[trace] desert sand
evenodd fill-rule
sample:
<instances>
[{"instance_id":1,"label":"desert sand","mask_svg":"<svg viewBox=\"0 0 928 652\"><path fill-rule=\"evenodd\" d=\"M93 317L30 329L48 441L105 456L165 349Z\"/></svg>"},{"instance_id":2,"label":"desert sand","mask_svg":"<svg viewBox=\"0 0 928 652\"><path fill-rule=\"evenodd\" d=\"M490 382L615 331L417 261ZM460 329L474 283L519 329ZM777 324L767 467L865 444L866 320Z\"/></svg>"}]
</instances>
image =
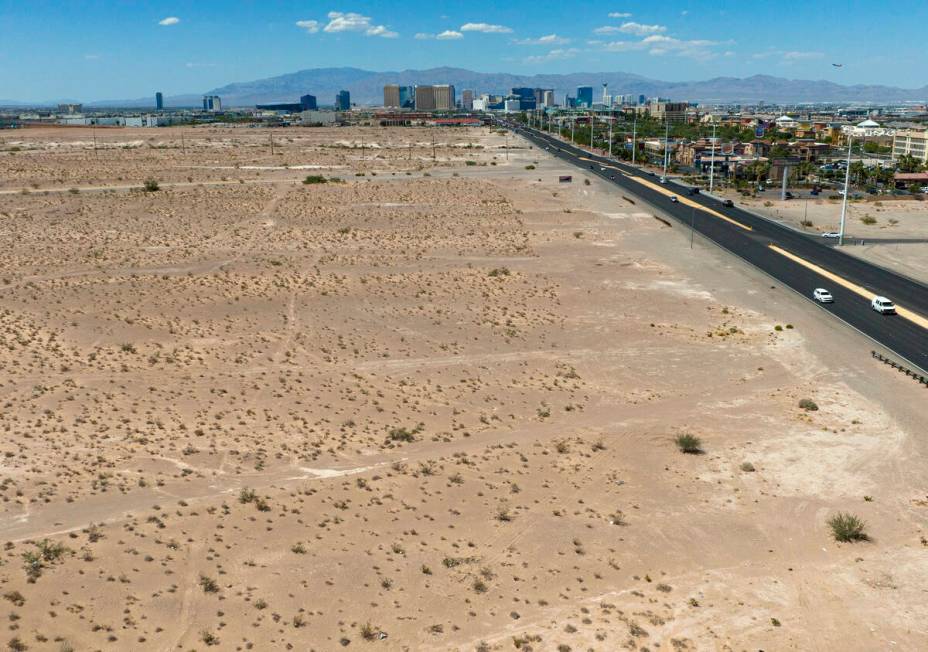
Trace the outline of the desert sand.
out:
<instances>
[{"instance_id":1,"label":"desert sand","mask_svg":"<svg viewBox=\"0 0 928 652\"><path fill-rule=\"evenodd\" d=\"M198 129L100 130L75 129L35 129L3 134L0 144L0 279L2 438L0 586L10 648L37 650L686 650L920 649L928 641L925 389L870 358L871 344L801 298L677 225L665 226L651 208L521 142L486 129ZM869 541L836 543L826 521L840 511L865 520ZM674 442L683 433L700 438L702 454L684 454ZM302 184L306 175L322 175L327 183Z\"/></svg>"}]
</instances>

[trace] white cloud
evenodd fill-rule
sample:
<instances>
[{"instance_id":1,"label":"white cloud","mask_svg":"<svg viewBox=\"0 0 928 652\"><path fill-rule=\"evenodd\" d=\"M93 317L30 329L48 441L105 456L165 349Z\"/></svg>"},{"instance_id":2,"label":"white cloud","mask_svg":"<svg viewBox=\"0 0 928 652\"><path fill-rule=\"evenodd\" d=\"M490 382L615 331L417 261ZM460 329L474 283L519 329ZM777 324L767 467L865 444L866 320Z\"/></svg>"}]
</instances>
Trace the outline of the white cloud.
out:
<instances>
[{"instance_id":1,"label":"white cloud","mask_svg":"<svg viewBox=\"0 0 928 652\"><path fill-rule=\"evenodd\" d=\"M593 32L596 34L604 35L607 34L618 33L620 30L620 28L616 26L603 26L594 29Z\"/></svg>"},{"instance_id":2,"label":"white cloud","mask_svg":"<svg viewBox=\"0 0 928 652\"><path fill-rule=\"evenodd\" d=\"M417 33L413 36L417 40L427 40L435 38L435 34L425 33Z\"/></svg>"},{"instance_id":3,"label":"white cloud","mask_svg":"<svg viewBox=\"0 0 928 652\"><path fill-rule=\"evenodd\" d=\"M619 27L619 31L623 33L641 36L666 32L667 27L655 24L653 25L642 24L635 22L626 22Z\"/></svg>"},{"instance_id":4,"label":"white cloud","mask_svg":"<svg viewBox=\"0 0 928 652\"><path fill-rule=\"evenodd\" d=\"M85 54L83 58L86 60L99 60L102 56L98 54Z\"/></svg>"},{"instance_id":5,"label":"white cloud","mask_svg":"<svg viewBox=\"0 0 928 652\"><path fill-rule=\"evenodd\" d=\"M368 36L379 36L385 38L396 38L400 35L396 32L388 29L382 25L373 26L366 30L365 33Z\"/></svg>"},{"instance_id":6,"label":"white cloud","mask_svg":"<svg viewBox=\"0 0 928 652\"><path fill-rule=\"evenodd\" d=\"M544 55L539 55L526 57L523 61L526 63L544 63L552 61L568 59L573 57L581 51L576 48L568 48L566 49L554 49Z\"/></svg>"},{"instance_id":7,"label":"white cloud","mask_svg":"<svg viewBox=\"0 0 928 652\"><path fill-rule=\"evenodd\" d=\"M445 30L434 37L438 40L456 40L461 39L465 36L460 32L452 30Z\"/></svg>"},{"instance_id":8,"label":"white cloud","mask_svg":"<svg viewBox=\"0 0 928 652\"><path fill-rule=\"evenodd\" d=\"M704 39L684 40L660 34L653 34L638 41L615 41L603 44L602 49L609 52L622 52L645 51L652 56L659 56L670 54L700 60L712 59L717 55L714 47L731 43L725 43Z\"/></svg>"},{"instance_id":9,"label":"white cloud","mask_svg":"<svg viewBox=\"0 0 928 652\"><path fill-rule=\"evenodd\" d=\"M632 13L622 12L610 12L608 15L609 18L619 19L622 18L628 18L632 16Z\"/></svg>"},{"instance_id":10,"label":"white cloud","mask_svg":"<svg viewBox=\"0 0 928 652\"><path fill-rule=\"evenodd\" d=\"M390 30L383 25L372 25L370 17L353 12L338 12L332 11L327 14L329 21L323 29L324 32L331 33L354 32L362 32L368 36L378 36L386 38L396 38L399 34Z\"/></svg>"},{"instance_id":11,"label":"white cloud","mask_svg":"<svg viewBox=\"0 0 928 652\"><path fill-rule=\"evenodd\" d=\"M319 21L313 20L300 20L295 23L297 27L303 29L309 33L314 34L318 32L320 28L320 24Z\"/></svg>"},{"instance_id":12,"label":"white cloud","mask_svg":"<svg viewBox=\"0 0 928 652\"><path fill-rule=\"evenodd\" d=\"M181 22L179 18L174 16L170 16L165 18L158 22L159 25L164 26L172 26L180 23Z\"/></svg>"},{"instance_id":13,"label":"white cloud","mask_svg":"<svg viewBox=\"0 0 928 652\"><path fill-rule=\"evenodd\" d=\"M216 63L206 63L190 62L185 63L185 67L189 69L202 68L211 68L216 67Z\"/></svg>"},{"instance_id":14,"label":"white cloud","mask_svg":"<svg viewBox=\"0 0 928 652\"><path fill-rule=\"evenodd\" d=\"M514 31L510 28L502 25L483 23L467 23L461 26L460 31L465 32L469 31L487 33L511 33Z\"/></svg>"},{"instance_id":15,"label":"white cloud","mask_svg":"<svg viewBox=\"0 0 928 652\"><path fill-rule=\"evenodd\" d=\"M562 45L570 42L570 38L561 37L555 34L550 34L534 39L526 39L516 40L515 43L522 45Z\"/></svg>"},{"instance_id":16,"label":"white cloud","mask_svg":"<svg viewBox=\"0 0 928 652\"><path fill-rule=\"evenodd\" d=\"M776 59L788 64L800 61L814 60L824 58L825 53L817 51L786 51L775 49L769 49L762 52L752 54L751 58L755 60Z\"/></svg>"},{"instance_id":17,"label":"white cloud","mask_svg":"<svg viewBox=\"0 0 928 652\"><path fill-rule=\"evenodd\" d=\"M816 59L820 59L825 56L823 52L815 51L788 51L782 54L784 60L790 61L794 61Z\"/></svg>"}]
</instances>

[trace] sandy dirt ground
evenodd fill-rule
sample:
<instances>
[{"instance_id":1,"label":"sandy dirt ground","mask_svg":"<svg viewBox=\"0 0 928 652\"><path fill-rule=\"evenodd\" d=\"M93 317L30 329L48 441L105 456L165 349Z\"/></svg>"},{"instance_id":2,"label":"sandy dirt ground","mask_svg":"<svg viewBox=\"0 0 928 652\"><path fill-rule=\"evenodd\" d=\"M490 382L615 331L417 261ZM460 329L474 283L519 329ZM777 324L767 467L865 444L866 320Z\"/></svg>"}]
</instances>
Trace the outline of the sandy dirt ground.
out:
<instances>
[{"instance_id":1,"label":"sandy dirt ground","mask_svg":"<svg viewBox=\"0 0 928 652\"><path fill-rule=\"evenodd\" d=\"M928 641L925 389L869 358L870 343L803 299L682 228L657 221L652 209L528 146L483 129L296 129L264 130L201 128L106 131L94 152L89 130L22 130L0 144L0 254L1 532L0 592L9 648L36 650L619 650L913 650ZM869 541L836 543L826 522L842 510L866 521ZM683 433L701 438L702 454L683 454L674 442ZM303 185L307 173L336 180ZM157 192L139 189L146 178L159 181Z\"/></svg>"},{"instance_id":2,"label":"sandy dirt ground","mask_svg":"<svg viewBox=\"0 0 928 652\"><path fill-rule=\"evenodd\" d=\"M846 242L844 251L928 284L928 201L867 198L867 200L849 200L846 221ZM838 232L840 223L841 201L824 197L808 200L804 199L779 201L779 192L771 189L753 198L745 198L729 191L726 195L750 210L811 233Z\"/></svg>"}]
</instances>

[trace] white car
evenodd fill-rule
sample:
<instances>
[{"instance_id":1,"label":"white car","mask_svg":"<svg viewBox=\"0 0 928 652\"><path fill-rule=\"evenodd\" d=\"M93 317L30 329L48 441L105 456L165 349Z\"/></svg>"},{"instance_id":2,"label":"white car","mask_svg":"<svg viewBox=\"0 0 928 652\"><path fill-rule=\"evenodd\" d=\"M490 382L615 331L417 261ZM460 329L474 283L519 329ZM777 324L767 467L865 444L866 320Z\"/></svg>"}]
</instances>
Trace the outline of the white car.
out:
<instances>
[{"instance_id":1,"label":"white car","mask_svg":"<svg viewBox=\"0 0 928 652\"><path fill-rule=\"evenodd\" d=\"M828 290L823 288L818 288L814 290L813 295L814 300L820 303L830 303L834 302L834 298Z\"/></svg>"},{"instance_id":2,"label":"white car","mask_svg":"<svg viewBox=\"0 0 928 652\"><path fill-rule=\"evenodd\" d=\"M670 201L675 203L678 202L678 197L675 195L670 195Z\"/></svg>"},{"instance_id":3,"label":"white car","mask_svg":"<svg viewBox=\"0 0 928 652\"><path fill-rule=\"evenodd\" d=\"M667 179L663 176L661 176L659 180L659 181L661 184L665 184L667 183Z\"/></svg>"},{"instance_id":4,"label":"white car","mask_svg":"<svg viewBox=\"0 0 928 652\"><path fill-rule=\"evenodd\" d=\"M835 239L840 238L840 233L836 232L826 232L821 234L821 237L826 238Z\"/></svg>"},{"instance_id":5,"label":"white car","mask_svg":"<svg viewBox=\"0 0 928 652\"><path fill-rule=\"evenodd\" d=\"M877 312L884 315L889 314L896 314L896 309L893 303L888 298L880 296L875 296L871 302L871 308Z\"/></svg>"}]
</instances>

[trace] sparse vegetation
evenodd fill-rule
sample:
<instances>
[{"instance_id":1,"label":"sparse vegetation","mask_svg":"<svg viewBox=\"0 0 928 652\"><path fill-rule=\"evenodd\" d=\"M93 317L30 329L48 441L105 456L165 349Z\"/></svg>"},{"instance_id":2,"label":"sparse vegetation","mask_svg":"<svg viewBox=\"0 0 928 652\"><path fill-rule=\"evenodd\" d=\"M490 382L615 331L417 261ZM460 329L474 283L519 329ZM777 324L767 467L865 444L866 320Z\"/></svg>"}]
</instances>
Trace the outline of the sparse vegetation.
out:
<instances>
[{"instance_id":1,"label":"sparse vegetation","mask_svg":"<svg viewBox=\"0 0 928 652\"><path fill-rule=\"evenodd\" d=\"M802 409L806 411L818 411L819 409L818 405L811 399L807 398L804 398L799 401L798 406Z\"/></svg>"},{"instance_id":2,"label":"sparse vegetation","mask_svg":"<svg viewBox=\"0 0 928 652\"><path fill-rule=\"evenodd\" d=\"M160 190L160 186L158 181L150 178L144 181L143 188L146 192L155 192Z\"/></svg>"},{"instance_id":3,"label":"sparse vegetation","mask_svg":"<svg viewBox=\"0 0 928 652\"><path fill-rule=\"evenodd\" d=\"M828 519L828 524L832 531L835 540L841 542L852 542L865 541L869 540L869 536L865 533L865 523L856 516L848 513L839 512Z\"/></svg>"},{"instance_id":4,"label":"sparse vegetation","mask_svg":"<svg viewBox=\"0 0 928 652\"><path fill-rule=\"evenodd\" d=\"M675 443L680 451L686 454L699 454L703 452L701 439L700 438L690 434L680 434L675 439Z\"/></svg>"}]
</instances>

